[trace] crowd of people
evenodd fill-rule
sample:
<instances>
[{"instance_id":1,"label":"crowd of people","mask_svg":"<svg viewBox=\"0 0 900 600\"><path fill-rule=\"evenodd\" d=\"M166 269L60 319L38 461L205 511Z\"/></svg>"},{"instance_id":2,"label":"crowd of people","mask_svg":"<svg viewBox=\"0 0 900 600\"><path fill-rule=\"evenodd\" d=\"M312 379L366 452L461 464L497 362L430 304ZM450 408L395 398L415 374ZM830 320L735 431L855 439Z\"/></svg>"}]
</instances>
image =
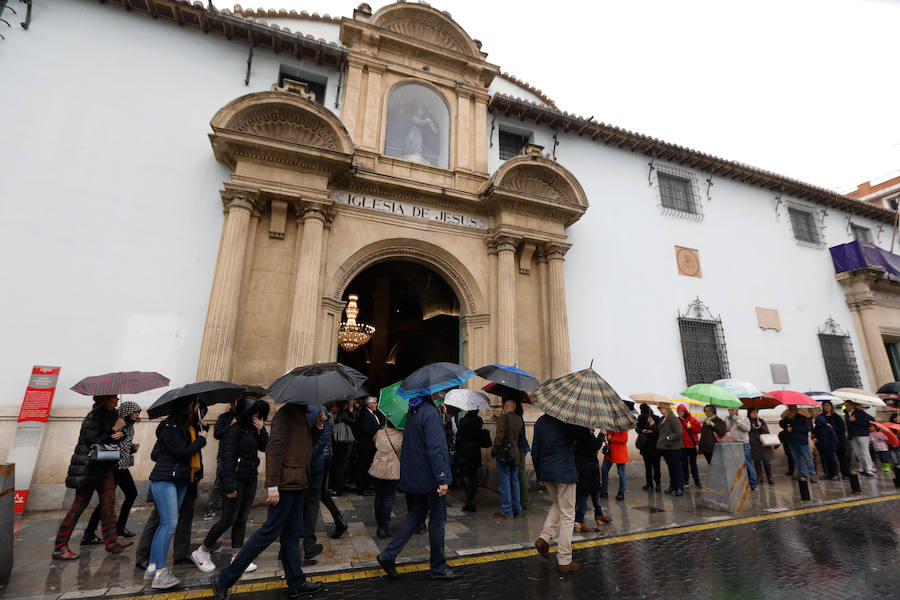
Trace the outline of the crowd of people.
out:
<instances>
[{"instance_id":1,"label":"crowd of people","mask_svg":"<svg viewBox=\"0 0 900 600\"><path fill-rule=\"evenodd\" d=\"M442 394L411 399L405 425L401 430L378 411L376 398L366 397L328 407L286 403L274 415L268 432L269 405L257 393L239 395L214 423L213 435L219 442L215 476L206 517L218 517L199 546L191 548L191 534L198 484L205 475L201 452L206 443L205 407L196 397L182 399L157 427L148 500L154 504L136 549L136 565L154 589L169 589L180 583L167 564L171 546L175 563L188 563L209 574L217 569L213 556L230 530L231 560L212 581L216 599L224 598L241 575L257 569L254 559L277 539L290 598L316 593L322 585L306 580L300 564L324 551L315 534L321 504L331 511L335 539L347 532L347 524L332 497L351 492L372 497L377 538L391 540L377 559L389 577L398 577L395 559L415 533L429 532L431 577L446 580L456 576L444 558L445 494L458 481L465 491L464 511L475 512L484 449L489 449L496 468L501 520L521 518L528 511L527 453L531 452L535 475L553 502L534 547L547 558L551 541L559 541L557 560L561 572L577 570L571 551L572 533L594 531L585 521L590 499L597 527L612 522L603 512L600 499L608 497L610 472L615 464L618 478L617 501L625 499L629 431L594 431L543 415L535 423L532 443L527 439L522 402L505 398L492 438L477 410L464 412L442 403ZM751 490L764 481L774 486L772 466L775 448L781 444L788 459L788 475L804 480L849 478L853 459L861 476L875 475L874 457L886 471L898 465L900 451L861 408L848 400L842 415L827 401L807 415L790 405L780 419L780 433L774 436L756 410L729 409L723 420L710 405L705 407L702 423L684 405L658 404L659 415L642 403L634 432L645 467L645 491L661 491L661 460L668 469L667 494L681 496L689 483L701 488L697 455L711 463L716 444L725 439L742 444ZM95 396L93 408L83 422L65 483L76 491L74 502L59 527L52 558L78 559L68 544L80 516L96 492L100 501L85 530L81 545L105 544L107 552L118 553L131 545L127 519L138 492L130 473L139 444L133 442L135 424L140 418L140 406L113 396ZM247 522L257 492L259 467L264 454L267 516L263 525L246 540ZM407 515L396 530L391 530L391 516L397 492L405 492ZM115 514L116 486L123 490L124 500L117 519ZM97 456L105 444L114 444L115 456ZM817 471L810 449L811 441L822 466Z\"/></svg>"}]
</instances>

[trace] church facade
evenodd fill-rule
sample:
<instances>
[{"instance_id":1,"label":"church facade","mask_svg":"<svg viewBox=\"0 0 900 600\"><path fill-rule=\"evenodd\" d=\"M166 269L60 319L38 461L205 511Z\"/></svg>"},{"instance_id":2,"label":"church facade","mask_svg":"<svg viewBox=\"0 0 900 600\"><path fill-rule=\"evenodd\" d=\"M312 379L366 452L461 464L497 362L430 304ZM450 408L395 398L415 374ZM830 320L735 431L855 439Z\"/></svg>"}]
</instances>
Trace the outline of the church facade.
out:
<instances>
[{"instance_id":1,"label":"church facade","mask_svg":"<svg viewBox=\"0 0 900 600\"><path fill-rule=\"evenodd\" d=\"M0 181L0 209L5 214L8 336L1 386L0 429L12 432L27 373L33 364L62 365L59 391L34 482L48 489L46 507L59 507L68 449L87 404L66 388L85 375L114 370L159 370L176 384L215 378L265 386L297 364L339 360L369 373L374 389L394 382L423 363L450 359L474 368L489 363L515 364L543 379L593 365L622 395L650 390L673 395L689 384L732 376L765 388L822 389L852 385L872 388L898 378L900 294L885 269L870 260L838 273L828 248L858 244L890 251L896 212L799 181L564 112L545 93L502 70L450 14L423 3L362 4L345 18L281 11L218 10L178 0L79 1L35 4L30 28L10 31L3 48L12 53L7 80L15 117L7 121L0 157L8 172ZM339 330L350 294L358 296L359 320L376 329L369 342L349 351L339 345ZM149 457L138 457L137 476L149 471ZM153 427L143 427L137 441L151 442ZM67 447L51 453L48 438ZM0 436L0 454L12 436Z\"/></svg>"}]
</instances>

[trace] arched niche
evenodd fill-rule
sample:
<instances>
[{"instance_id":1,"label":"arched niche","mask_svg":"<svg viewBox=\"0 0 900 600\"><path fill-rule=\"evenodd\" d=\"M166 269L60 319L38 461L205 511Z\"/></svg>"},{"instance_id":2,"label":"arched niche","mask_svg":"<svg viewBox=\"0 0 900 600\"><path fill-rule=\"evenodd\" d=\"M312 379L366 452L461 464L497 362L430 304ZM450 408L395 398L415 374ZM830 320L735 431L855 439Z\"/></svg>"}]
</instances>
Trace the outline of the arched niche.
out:
<instances>
[{"instance_id":1,"label":"arched niche","mask_svg":"<svg viewBox=\"0 0 900 600\"><path fill-rule=\"evenodd\" d=\"M442 96L428 86L414 82L403 82L392 89L388 96L386 116L384 155L442 168L449 168L450 142L450 110Z\"/></svg>"}]
</instances>

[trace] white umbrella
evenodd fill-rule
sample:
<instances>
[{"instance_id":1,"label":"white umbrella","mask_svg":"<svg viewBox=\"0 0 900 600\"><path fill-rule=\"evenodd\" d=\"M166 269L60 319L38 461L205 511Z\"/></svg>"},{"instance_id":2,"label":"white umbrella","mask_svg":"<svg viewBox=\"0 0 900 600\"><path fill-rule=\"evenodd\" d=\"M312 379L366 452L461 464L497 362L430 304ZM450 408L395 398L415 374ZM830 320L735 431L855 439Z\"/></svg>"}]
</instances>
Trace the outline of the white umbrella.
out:
<instances>
[{"instance_id":1,"label":"white umbrella","mask_svg":"<svg viewBox=\"0 0 900 600\"><path fill-rule=\"evenodd\" d=\"M854 388L841 388L832 392L833 395L845 401L850 401L861 406L867 407L878 406L886 406L883 400L877 396L866 391Z\"/></svg>"},{"instance_id":2,"label":"white umbrella","mask_svg":"<svg viewBox=\"0 0 900 600\"><path fill-rule=\"evenodd\" d=\"M448 406L459 408L461 410L468 411L486 409L490 409L491 405L488 397L484 392L466 389L452 389L444 396L444 403Z\"/></svg>"},{"instance_id":3,"label":"white umbrella","mask_svg":"<svg viewBox=\"0 0 900 600\"><path fill-rule=\"evenodd\" d=\"M764 396L763 392L750 382L744 381L740 381L733 379L721 379L713 382L714 385L718 385L724 387L733 393L739 398L747 399L754 398L758 398Z\"/></svg>"}]
</instances>

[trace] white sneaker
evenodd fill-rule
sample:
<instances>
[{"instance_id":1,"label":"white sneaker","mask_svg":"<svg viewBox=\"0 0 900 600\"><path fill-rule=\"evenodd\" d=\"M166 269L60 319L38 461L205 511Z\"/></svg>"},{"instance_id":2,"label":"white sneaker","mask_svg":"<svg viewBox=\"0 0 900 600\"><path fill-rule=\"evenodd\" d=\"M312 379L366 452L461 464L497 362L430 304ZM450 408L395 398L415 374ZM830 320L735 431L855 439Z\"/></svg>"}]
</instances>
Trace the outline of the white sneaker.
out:
<instances>
[{"instance_id":1,"label":"white sneaker","mask_svg":"<svg viewBox=\"0 0 900 600\"><path fill-rule=\"evenodd\" d=\"M191 553L191 559L200 571L207 573L214 571L216 567L211 558L210 554L203 551L200 547Z\"/></svg>"},{"instance_id":2,"label":"white sneaker","mask_svg":"<svg viewBox=\"0 0 900 600\"><path fill-rule=\"evenodd\" d=\"M148 566L143 575L143 581L149 581L153 579L155 575L156 571L155 565L153 566Z\"/></svg>"},{"instance_id":3,"label":"white sneaker","mask_svg":"<svg viewBox=\"0 0 900 600\"><path fill-rule=\"evenodd\" d=\"M245 573L251 573L257 570L258 569L258 565L252 562L245 568L244 574ZM233 562L236 557L236 554L232 556L231 562Z\"/></svg>"},{"instance_id":4,"label":"white sneaker","mask_svg":"<svg viewBox=\"0 0 900 600\"><path fill-rule=\"evenodd\" d=\"M167 568L162 569L157 571L153 579L151 586L152 589L169 589L180 584L180 580Z\"/></svg>"}]
</instances>

